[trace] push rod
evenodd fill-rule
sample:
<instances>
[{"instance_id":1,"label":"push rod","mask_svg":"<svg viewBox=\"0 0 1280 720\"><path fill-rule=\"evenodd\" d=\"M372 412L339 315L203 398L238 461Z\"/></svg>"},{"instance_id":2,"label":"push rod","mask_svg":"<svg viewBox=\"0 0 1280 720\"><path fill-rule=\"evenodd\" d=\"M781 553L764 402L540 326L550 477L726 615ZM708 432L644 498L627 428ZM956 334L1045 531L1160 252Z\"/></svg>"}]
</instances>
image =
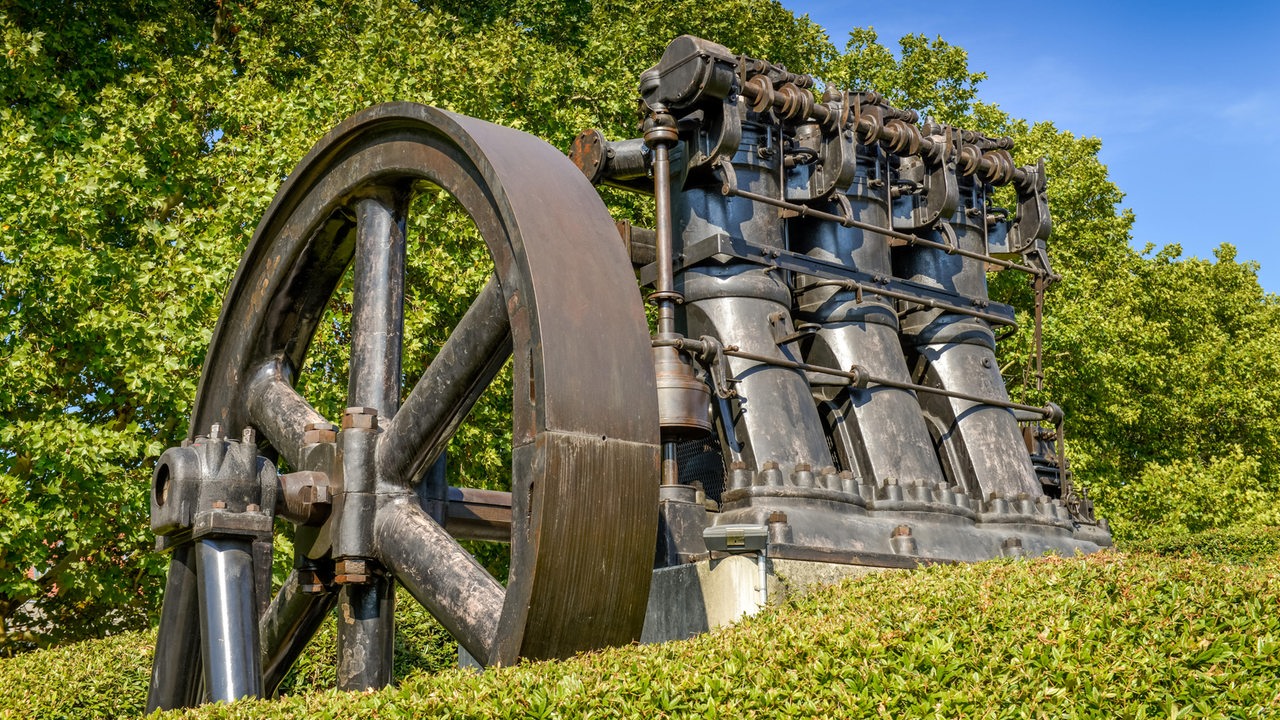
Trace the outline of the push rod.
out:
<instances>
[{"instance_id":1,"label":"push rod","mask_svg":"<svg viewBox=\"0 0 1280 720\"><path fill-rule=\"evenodd\" d=\"M726 194L797 212L801 217L810 217L835 222L847 227L855 228L900 240L909 245L938 249L948 253L972 259L980 260L999 267L1023 272L1035 276L1045 275L1043 269L998 258L988 255L965 250L947 244L931 241L908 233L904 233L856 220L852 218L814 209L806 205L794 203L726 185Z\"/></svg>"},{"instance_id":2,"label":"push rod","mask_svg":"<svg viewBox=\"0 0 1280 720\"><path fill-rule=\"evenodd\" d=\"M858 387L874 385L939 395L1004 408L1024 411L1051 420L1056 418L1059 413L1049 407L1039 407L987 398L971 394L881 378L870 375L862 366L854 366L853 370L847 371L743 351L732 345L723 347L723 354L765 364L838 377L850 380ZM653 339L654 346L669 346L700 353L705 345L699 341L684 338L674 339Z\"/></svg>"}]
</instances>

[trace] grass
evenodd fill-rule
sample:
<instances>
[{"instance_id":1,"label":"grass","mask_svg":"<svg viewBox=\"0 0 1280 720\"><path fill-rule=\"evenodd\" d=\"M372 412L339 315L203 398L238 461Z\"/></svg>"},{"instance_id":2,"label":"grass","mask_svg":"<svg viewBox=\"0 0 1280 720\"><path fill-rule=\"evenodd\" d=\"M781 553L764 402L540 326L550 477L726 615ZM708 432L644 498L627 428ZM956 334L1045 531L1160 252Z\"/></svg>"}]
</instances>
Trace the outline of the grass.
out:
<instances>
[{"instance_id":1,"label":"grass","mask_svg":"<svg viewBox=\"0 0 1280 720\"><path fill-rule=\"evenodd\" d=\"M1220 534L1071 559L1052 558L934 567L908 574L877 574L799 598L727 629L682 642L612 649L557 662L532 663L480 673L438 668L447 663L430 620L406 620L399 684L378 693L346 693L310 689L328 681L313 657L290 682L293 694L279 699L212 706L163 716L192 718L631 717L850 717L1243 718L1280 716L1280 533L1270 531L1271 542L1237 541ZM137 633L0 660L0 718L134 717L145 703L151 636Z\"/></svg>"}]
</instances>

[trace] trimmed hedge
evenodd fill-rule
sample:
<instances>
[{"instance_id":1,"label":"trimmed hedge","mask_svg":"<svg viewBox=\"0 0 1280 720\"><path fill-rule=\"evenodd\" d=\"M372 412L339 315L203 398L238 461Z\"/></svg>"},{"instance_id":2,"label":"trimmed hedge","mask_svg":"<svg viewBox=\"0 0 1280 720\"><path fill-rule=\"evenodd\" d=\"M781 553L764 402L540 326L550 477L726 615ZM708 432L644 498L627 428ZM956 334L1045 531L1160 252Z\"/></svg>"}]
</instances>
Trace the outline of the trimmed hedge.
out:
<instances>
[{"instance_id":1,"label":"trimmed hedge","mask_svg":"<svg viewBox=\"0 0 1280 720\"><path fill-rule=\"evenodd\" d=\"M560 662L532 663L478 674L456 669L411 673L396 687L373 693L312 692L274 700L205 707L164 717L210 718L611 717L1118 717L1271 717L1280 712L1280 558L1262 553L1246 564L1137 552L935 567L908 574L883 573L797 599L726 630L681 642L607 650ZM0 661L0 718L125 717L140 707L145 690L149 637L136 634Z\"/></svg>"},{"instance_id":2,"label":"trimmed hedge","mask_svg":"<svg viewBox=\"0 0 1280 720\"><path fill-rule=\"evenodd\" d=\"M1217 561L1249 564L1272 560L1280 555L1280 528L1272 528L1212 530L1196 534L1163 536L1126 544L1125 549L1131 552L1146 552L1173 557L1196 557Z\"/></svg>"}]
</instances>

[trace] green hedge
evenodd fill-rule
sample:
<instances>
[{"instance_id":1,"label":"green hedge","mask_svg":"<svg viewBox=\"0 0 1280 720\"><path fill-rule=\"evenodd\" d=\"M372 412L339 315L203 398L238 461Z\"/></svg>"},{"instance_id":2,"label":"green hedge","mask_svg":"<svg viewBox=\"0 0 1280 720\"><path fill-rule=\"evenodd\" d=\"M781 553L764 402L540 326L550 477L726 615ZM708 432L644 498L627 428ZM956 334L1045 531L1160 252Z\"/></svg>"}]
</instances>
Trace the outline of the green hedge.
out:
<instances>
[{"instance_id":1,"label":"green hedge","mask_svg":"<svg viewBox=\"0 0 1280 720\"><path fill-rule=\"evenodd\" d=\"M1117 717L1271 717L1280 712L1280 559L1262 553L1246 564L1171 556L1147 550L1106 553L1085 558L995 562L874 575L791 602L728 629L682 642L608 650L561 662L534 663L477 674L465 671L410 672L397 687L374 693L305 692L277 700L207 707L165 717L213 718L608 717ZM137 710L145 693L148 637L136 634L0 661L0 718L124 717Z\"/></svg>"},{"instance_id":2,"label":"green hedge","mask_svg":"<svg viewBox=\"0 0 1280 720\"><path fill-rule=\"evenodd\" d=\"M1195 557L1222 562L1245 563L1257 563L1275 559L1280 553L1280 528L1213 530L1196 534L1163 536L1126 544L1125 549L1131 552L1146 552L1173 557Z\"/></svg>"}]
</instances>

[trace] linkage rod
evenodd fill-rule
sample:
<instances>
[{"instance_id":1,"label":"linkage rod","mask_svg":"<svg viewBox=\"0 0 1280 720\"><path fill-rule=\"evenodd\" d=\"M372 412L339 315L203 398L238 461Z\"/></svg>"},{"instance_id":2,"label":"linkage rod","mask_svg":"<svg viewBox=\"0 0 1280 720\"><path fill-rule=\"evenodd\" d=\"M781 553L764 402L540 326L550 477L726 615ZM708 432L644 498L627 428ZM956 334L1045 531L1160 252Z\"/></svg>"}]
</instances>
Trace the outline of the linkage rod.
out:
<instances>
[{"instance_id":1,"label":"linkage rod","mask_svg":"<svg viewBox=\"0 0 1280 720\"><path fill-rule=\"evenodd\" d=\"M883 297L915 303L929 309L941 309L948 312L978 318L995 325L1007 326L1016 329L1016 323L998 315L970 309L953 304L920 297L850 280L824 280L800 288L797 292L806 292L812 289L826 287L836 287L846 290L879 295Z\"/></svg>"},{"instance_id":2,"label":"linkage rod","mask_svg":"<svg viewBox=\"0 0 1280 720\"><path fill-rule=\"evenodd\" d=\"M729 186L725 187L726 194L797 212L803 217L810 217L835 222L847 227L857 228L891 238L901 240L909 245L917 245L942 250L948 253L983 261L1002 268L1014 270L1037 276L1045 274L1043 269L965 250L942 243L935 242L910 234L896 231L831 213L814 209L806 205L794 203Z\"/></svg>"},{"instance_id":3,"label":"linkage rod","mask_svg":"<svg viewBox=\"0 0 1280 720\"><path fill-rule=\"evenodd\" d=\"M983 397L966 393L875 377L859 366L854 366L853 370L847 371L743 351L732 345L723 347L724 354L765 364L849 379L858 387L875 385L945 396L992 406L1024 411L1049 419L1055 418L1058 413L1049 407L1039 407ZM654 346L669 346L701 354L705 354L705 346L701 341L684 338L671 339L653 339Z\"/></svg>"}]
</instances>

